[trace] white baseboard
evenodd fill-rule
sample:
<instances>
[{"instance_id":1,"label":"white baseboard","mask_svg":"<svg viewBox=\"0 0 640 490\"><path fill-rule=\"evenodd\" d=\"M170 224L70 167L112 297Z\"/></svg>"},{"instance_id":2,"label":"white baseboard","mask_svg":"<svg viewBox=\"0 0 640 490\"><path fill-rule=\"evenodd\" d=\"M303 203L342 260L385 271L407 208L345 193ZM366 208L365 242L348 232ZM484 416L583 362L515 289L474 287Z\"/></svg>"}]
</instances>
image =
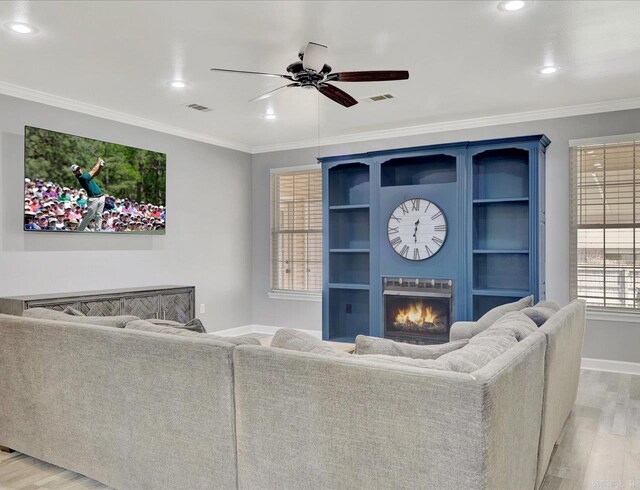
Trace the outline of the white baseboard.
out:
<instances>
[{"instance_id":1,"label":"white baseboard","mask_svg":"<svg viewBox=\"0 0 640 490\"><path fill-rule=\"evenodd\" d=\"M268 326L264 325L253 324L247 325L219 331L209 332L216 335L227 336L236 336L251 333L259 333L263 334L274 335L280 327ZM321 339L322 337L322 332L318 330L314 330L296 329Z\"/></svg>"},{"instance_id":2,"label":"white baseboard","mask_svg":"<svg viewBox=\"0 0 640 490\"><path fill-rule=\"evenodd\" d=\"M627 362L621 361L600 359L588 358L582 358L581 367L583 369L628 374L640 375L640 363Z\"/></svg>"}]
</instances>

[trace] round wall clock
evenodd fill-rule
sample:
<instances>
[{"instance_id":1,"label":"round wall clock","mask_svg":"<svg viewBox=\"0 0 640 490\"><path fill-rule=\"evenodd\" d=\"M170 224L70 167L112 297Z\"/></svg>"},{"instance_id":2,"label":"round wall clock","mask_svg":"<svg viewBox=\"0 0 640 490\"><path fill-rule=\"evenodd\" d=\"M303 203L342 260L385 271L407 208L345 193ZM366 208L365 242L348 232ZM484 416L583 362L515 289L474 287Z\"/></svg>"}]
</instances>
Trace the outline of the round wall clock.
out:
<instances>
[{"instance_id":1,"label":"round wall clock","mask_svg":"<svg viewBox=\"0 0 640 490\"><path fill-rule=\"evenodd\" d=\"M388 222L388 239L394 251L401 256L407 259L416 261L428 259L437 253L445 242L447 234L447 223L445 215L437 205L425 199L416 198L404 201L393 210Z\"/></svg>"}]
</instances>

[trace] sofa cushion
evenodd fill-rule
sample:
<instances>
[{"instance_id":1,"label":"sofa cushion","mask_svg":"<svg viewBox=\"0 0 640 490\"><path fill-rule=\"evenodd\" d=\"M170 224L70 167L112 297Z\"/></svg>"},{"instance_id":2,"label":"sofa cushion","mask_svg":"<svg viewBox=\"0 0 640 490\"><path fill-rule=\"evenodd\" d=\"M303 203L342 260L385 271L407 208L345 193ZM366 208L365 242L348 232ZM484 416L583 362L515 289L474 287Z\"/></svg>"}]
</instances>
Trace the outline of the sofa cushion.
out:
<instances>
[{"instance_id":1,"label":"sofa cushion","mask_svg":"<svg viewBox=\"0 0 640 490\"><path fill-rule=\"evenodd\" d=\"M67 306L62 312L68 315L81 316L86 316L85 314L78 310L70 306Z\"/></svg>"},{"instance_id":2,"label":"sofa cushion","mask_svg":"<svg viewBox=\"0 0 640 490\"><path fill-rule=\"evenodd\" d=\"M126 324L139 318L131 315L111 316L80 316L67 314L62 312L45 308L31 308L24 311L22 316L27 317L54 320L85 324L104 326L119 328L124 328Z\"/></svg>"},{"instance_id":3,"label":"sofa cushion","mask_svg":"<svg viewBox=\"0 0 640 490\"><path fill-rule=\"evenodd\" d=\"M537 325L522 311L514 311L507 314L500 318L491 326L470 339L469 343L474 343L474 339L481 338L486 336L497 335L502 331L507 330L512 332L518 342L537 330Z\"/></svg>"},{"instance_id":4,"label":"sofa cushion","mask_svg":"<svg viewBox=\"0 0 640 490\"><path fill-rule=\"evenodd\" d=\"M163 319L147 319L146 321L155 325L159 325L182 329L203 333L207 333L201 321L197 319L195 319L185 324L169 320Z\"/></svg>"},{"instance_id":5,"label":"sofa cushion","mask_svg":"<svg viewBox=\"0 0 640 490\"><path fill-rule=\"evenodd\" d=\"M178 328L162 325L157 325L144 320L130 321L126 326L126 329L138 330L143 331L171 335L206 338L220 341L235 345L260 345L259 340L251 337L224 337L206 333L196 332L182 328Z\"/></svg>"},{"instance_id":6,"label":"sofa cushion","mask_svg":"<svg viewBox=\"0 0 640 490\"><path fill-rule=\"evenodd\" d=\"M461 340L442 344L430 345L417 345L393 341L394 340L360 335L356 336L356 347L355 354L360 355L369 355L373 354L406 357L416 359L435 359L442 355L460 348L468 344L468 339Z\"/></svg>"},{"instance_id":7,"label":"sofa cushion","mask_svg":"<svg viewBox=\"0 0 640 490\"><path fill-rule=\"evenodd\" d=\"M496 307L490 310L477 320L471 330L470 334L473 336L485 330L495 323L500 318L506 314L513 311L519 311L527 307L533 306L533 296L527 296L515 302L504 304Z\"/></svg>"},{"instance_id":8,"label":"sofa cushion","mask_svg":"<svg viewBox=\"0 0 640 490\"><path fill-rule=\"evenodd\" d=\"M272 340L271 347L304 352L309 352L321 354L327 354L338 353L323 341L313 336L295 329L282 328L277 330Z\"/></svg>"},{"instance_id":9,"label":"sofa cushion","mask_svg":"<svg viewBox=\"0 0 640 490\"><path fill-rule=\"evenodd\" d=\"M442 364L447 369L453 371L467 373L471 373L481 368L500 355L518 343L515 335L513 331L506 329L499 330L497 329L486 335L473 337L465 347L440 356L435 362Z\"/></svg>"}]
</instances>

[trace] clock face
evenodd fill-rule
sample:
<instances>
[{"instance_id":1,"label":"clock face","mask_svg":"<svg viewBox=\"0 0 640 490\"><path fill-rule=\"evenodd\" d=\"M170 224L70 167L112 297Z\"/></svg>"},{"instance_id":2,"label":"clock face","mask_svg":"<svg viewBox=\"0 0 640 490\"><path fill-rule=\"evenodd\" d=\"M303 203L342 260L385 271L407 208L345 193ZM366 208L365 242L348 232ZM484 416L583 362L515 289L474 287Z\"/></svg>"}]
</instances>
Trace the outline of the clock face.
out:
<instances>
[{"instance_id":1,"label":"clock face","mask_svg":"<svg viewBox=\"0 0 640 490\"><path fill-rule=\"evenodd\" d=\"M447 233L447 224L445 215L439 207L428 200L416 198L407 200L395 208L388 221L388 239L395 252L406 259L413 260L424 260L430 258L438 252L445 242Z\"/></svg>"}]
</instances>

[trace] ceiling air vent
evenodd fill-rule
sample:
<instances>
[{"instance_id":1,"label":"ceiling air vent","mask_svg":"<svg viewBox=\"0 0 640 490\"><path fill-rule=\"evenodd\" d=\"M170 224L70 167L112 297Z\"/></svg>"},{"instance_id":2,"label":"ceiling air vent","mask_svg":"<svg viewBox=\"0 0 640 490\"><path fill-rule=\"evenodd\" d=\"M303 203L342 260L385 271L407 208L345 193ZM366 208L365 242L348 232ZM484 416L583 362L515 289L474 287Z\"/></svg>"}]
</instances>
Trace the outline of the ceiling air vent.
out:
<instances>
[{"instance_id":1,"label":"ceiling air vent","mask_svg":"<svg viewBox=\"0 0 640 490\"><path fill-rule=\"evenodd\" d=\"M391 94L383 94L379 95L368 97L364 100L375 102L377 102L382 101L387 99L391 99L395 98L395 96Z\"/></svg>"},{"instance_id":2,"label":"ceiling air vent","mask_svg":"<svg viewBox=\"0 0 640 490\"><path fill-rule=\"evenodd\" d=\"M213 110L205 106L198 104L194 103L186 106L186 107L202 112L207 112Z\"/></svg>"}]
</instances>

